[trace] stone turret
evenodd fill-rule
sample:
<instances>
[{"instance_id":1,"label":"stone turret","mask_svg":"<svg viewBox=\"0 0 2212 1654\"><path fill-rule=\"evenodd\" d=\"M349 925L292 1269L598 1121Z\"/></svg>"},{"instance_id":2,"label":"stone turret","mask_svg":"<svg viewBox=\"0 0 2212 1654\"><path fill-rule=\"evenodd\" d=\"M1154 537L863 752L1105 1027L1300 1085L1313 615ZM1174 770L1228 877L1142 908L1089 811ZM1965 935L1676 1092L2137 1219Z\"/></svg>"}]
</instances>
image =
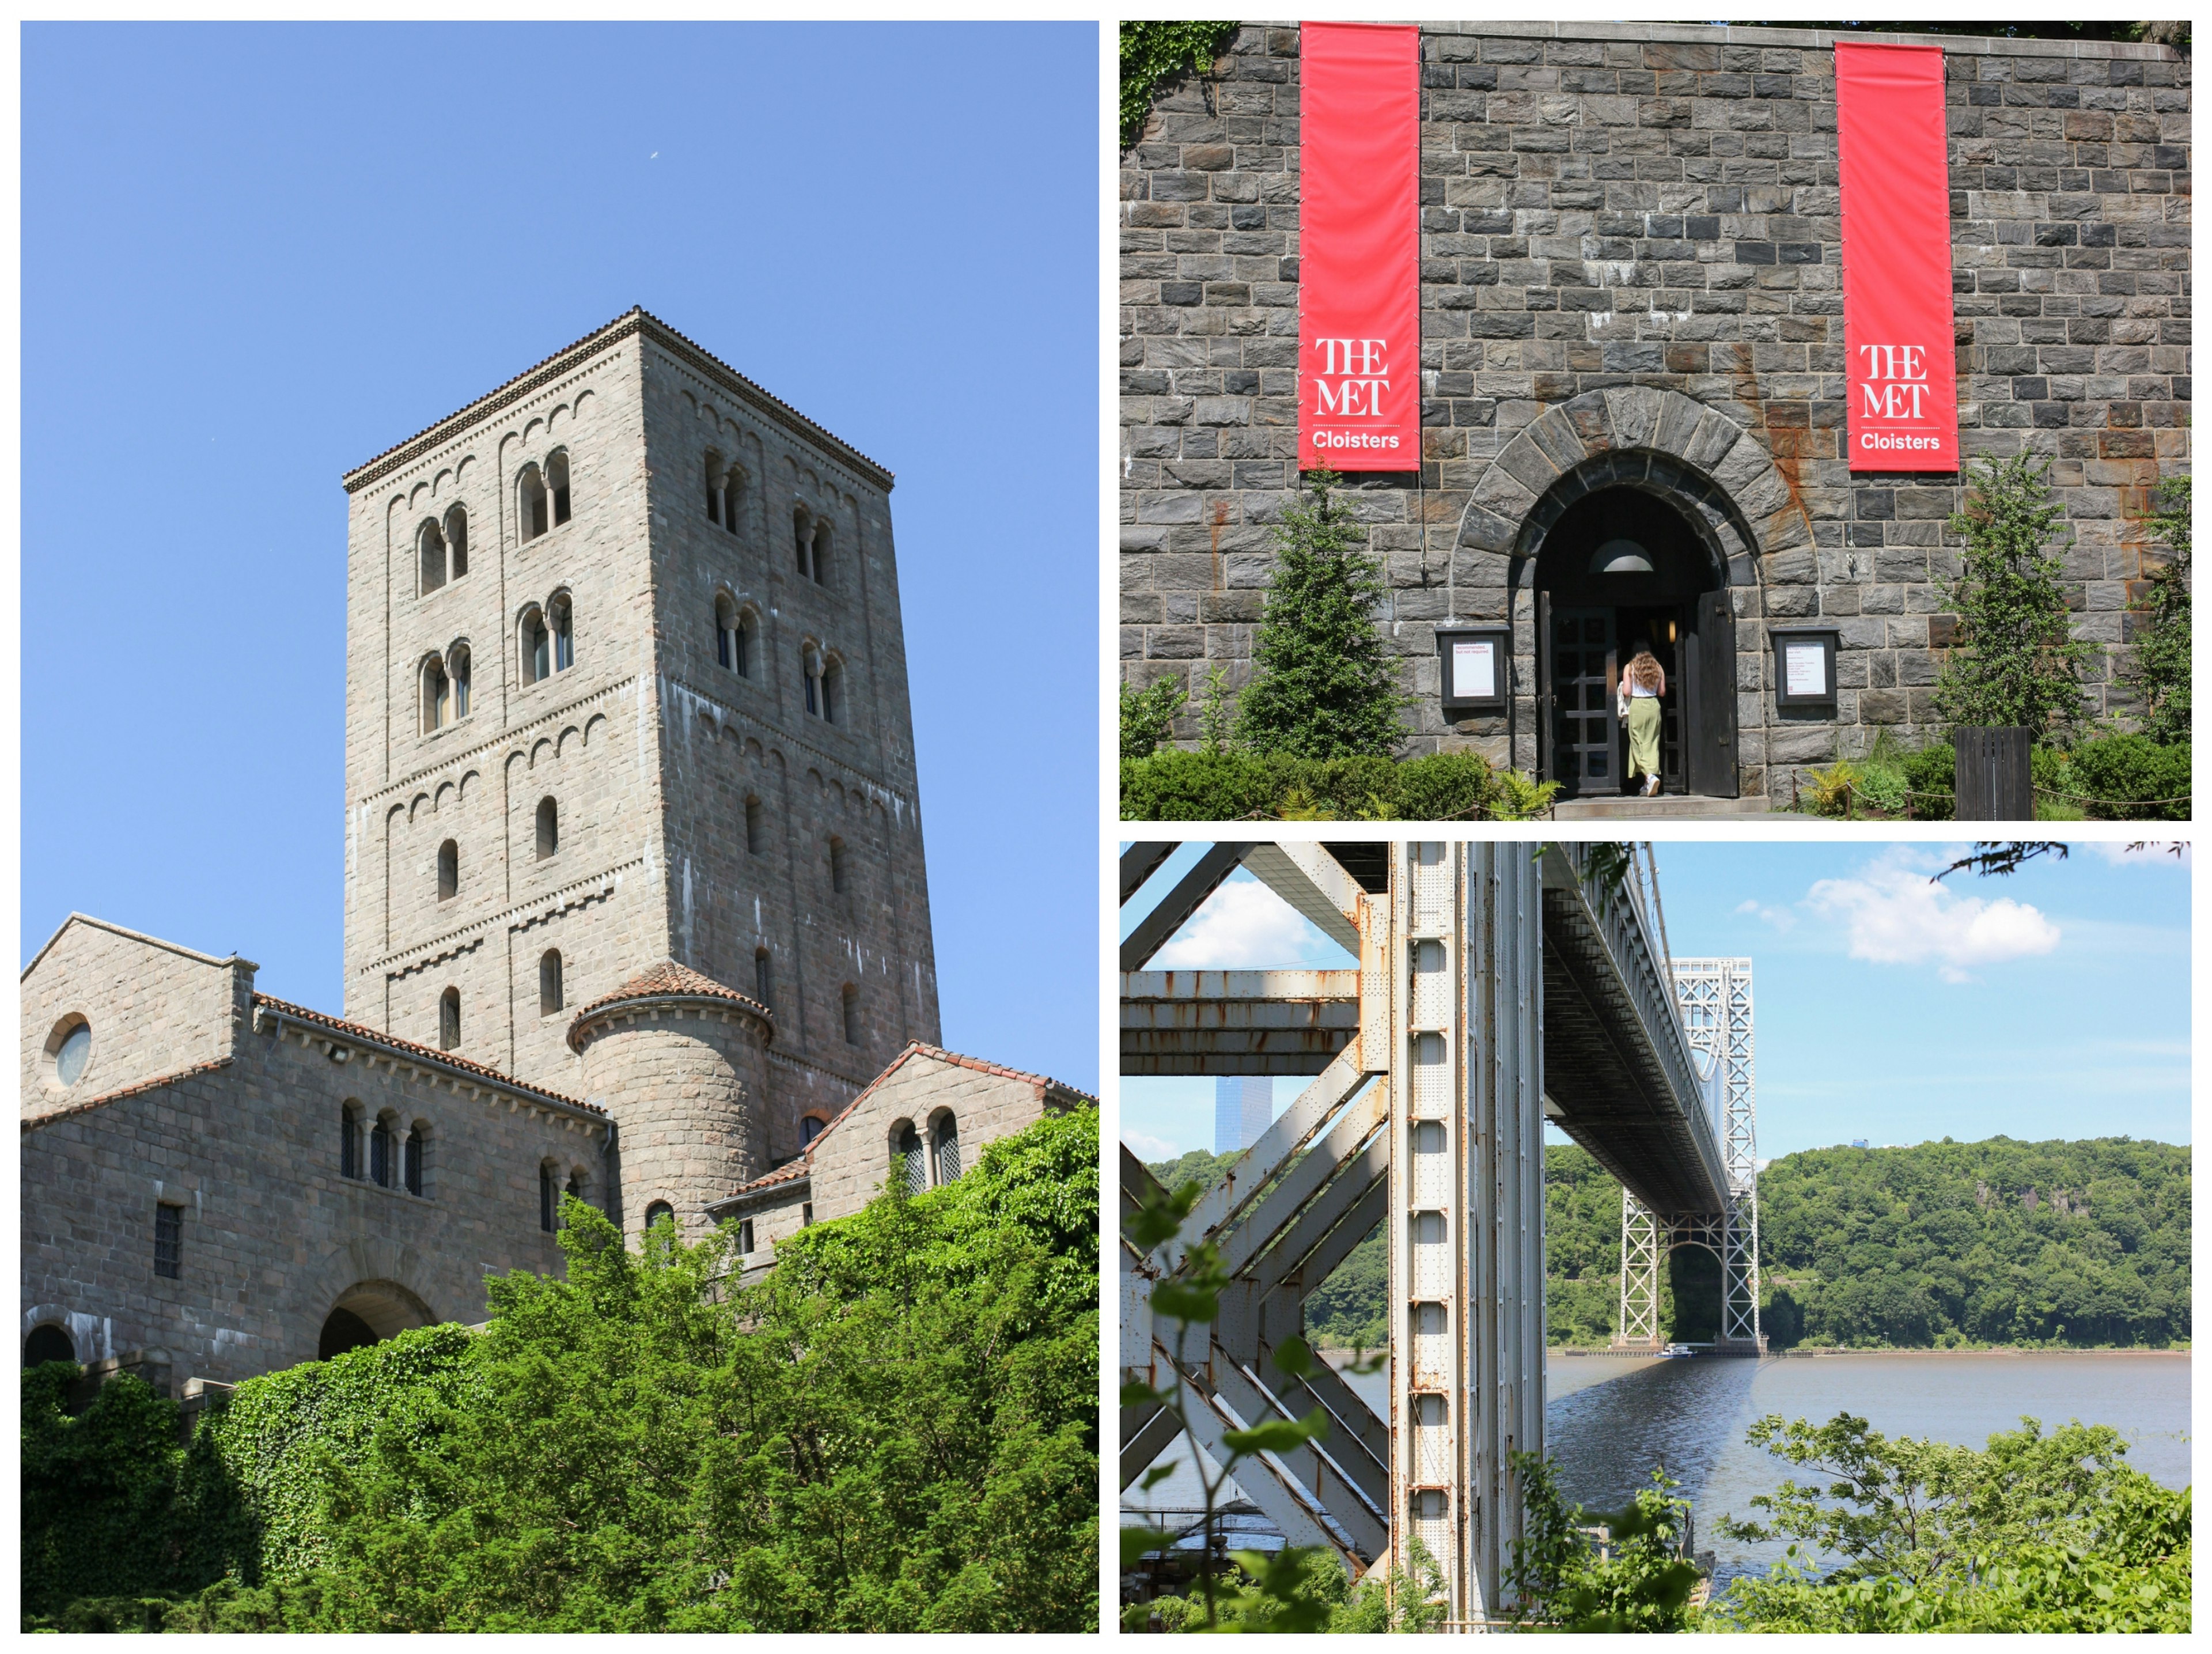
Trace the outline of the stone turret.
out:
<instances>
[{"instance_id":1,"label":"stone turret","mask_svg":"<svg viewBox=\"0 0 2212 1654\"><path fill-rule=\"evenodd\" d=\"M695 1239L712 1226L707 1207L769 1169L768 1048L775 1034L769 1008L686 966L664 961L577 1013L567 1040L582 1060L587 1096L601 1098L617 1123L622 1208L617 1220L634 1236L643 1230L653 1203L668 1202L686 1239Z\"/></svg>"}]
</instances>

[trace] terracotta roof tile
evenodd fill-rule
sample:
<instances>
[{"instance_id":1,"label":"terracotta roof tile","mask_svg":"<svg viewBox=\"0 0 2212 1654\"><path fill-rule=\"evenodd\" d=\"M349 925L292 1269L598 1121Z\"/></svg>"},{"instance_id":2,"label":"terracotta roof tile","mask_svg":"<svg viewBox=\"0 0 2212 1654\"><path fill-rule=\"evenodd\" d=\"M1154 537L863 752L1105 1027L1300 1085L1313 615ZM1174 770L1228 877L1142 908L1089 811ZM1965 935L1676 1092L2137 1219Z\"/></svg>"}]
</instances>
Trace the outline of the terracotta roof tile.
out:
<instances>
[{"instance_id":1,"label":"terracotta roof tile","mask_svg":"<svg viewBox=\"0 0 2212 1654\"><path fill-rule=\"evenodd\" d=\"M668 959L649 968L616 989L581 1008L572 1020L568 1038L574 1049L579 1031L605 1009L628 1001L660 998L708 999L733 1004L756 1014L774 1028L773 1013L766 1005L681 964Z\"/></svg>"},{"instance_id":2,"label":"terracotta roof tile","mask_svg":"<svg viewBox=\"0 0 2212 1654\"><path fill-rule=\"evenodd\" d=\"M175 1084L198 1075L230 1066L232 1058L225 1057L209 1060L127 1085L104 1094L56 1108L47 1112L21 1118L21 1128L26 1131L85 1113L115 1102Z\"/></svg>"},{"instance_id":3,"label":"terracotta roof tile","mask_svg":"<svg viewBox=\"0 0 2212 1654\"><path fill-rule=\"evenodd\" d=\"M592 1104L571 1098L525 1081L483 1063L315 1011L257 993L253 1001L289 1017L334 1030L353 1038L399 1050L430 1066L452 1068L489 1081L512 1091L543 1098L565 1106L604 1117L605 1110Z\"/></svg>"}]
</instances>

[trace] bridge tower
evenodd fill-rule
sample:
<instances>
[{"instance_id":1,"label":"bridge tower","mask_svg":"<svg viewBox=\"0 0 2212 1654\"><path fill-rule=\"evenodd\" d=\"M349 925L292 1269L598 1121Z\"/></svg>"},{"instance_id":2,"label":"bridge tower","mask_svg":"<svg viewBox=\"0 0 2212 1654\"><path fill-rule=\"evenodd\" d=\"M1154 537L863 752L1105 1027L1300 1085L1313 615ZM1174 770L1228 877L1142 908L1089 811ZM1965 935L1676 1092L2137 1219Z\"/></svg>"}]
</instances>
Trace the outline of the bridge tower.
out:
<instances>
[{"instance_id":1,"label":"bridge tower","mask_svg":"<svg viewBox=\"0 0 2212 1654\"><path fill-rule=\"evenodd\" d=\"M1753 979L1752 962L1746 958L1692 958L1670 961L1686 1037L1700 1059L1700 1071L1717 1091L1727 1188L1720 1211L1657 1214L1644 1207L1623 1188L1620 1315L1613 1347L1659 1350L1666 1341L1659 1324L1660 1271L1667 1255L1682 1246L1699 1245L1715 1255L1722 1267L1723 1303L1717 1353L1764 1354L1766 1342L1760 1325Z\"/></svg>"}]
</instances>

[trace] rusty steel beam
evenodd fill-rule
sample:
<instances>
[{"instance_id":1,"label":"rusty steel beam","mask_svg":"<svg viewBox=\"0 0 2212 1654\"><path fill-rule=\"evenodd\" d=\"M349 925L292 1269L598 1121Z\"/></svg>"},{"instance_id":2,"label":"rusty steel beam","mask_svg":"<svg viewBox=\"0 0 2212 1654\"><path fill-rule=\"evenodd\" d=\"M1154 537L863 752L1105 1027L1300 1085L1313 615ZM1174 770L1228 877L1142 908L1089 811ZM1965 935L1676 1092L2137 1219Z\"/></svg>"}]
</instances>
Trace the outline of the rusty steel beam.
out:
<instances>
[{"instance_id":1,"label":"rusty steel beam","mask_svg":"<svg viewBox=\"0 0 2212 1654\"><path fill-rule=\"evenodd\" d=\"M1148 971L1124 973L1121 982L1121 1069L1124 1075L1261 1073L1314 1074L1322 1071L1358 1031L1358 970L1274 970L1271 971Z\"/></svg>"}]
</instances>

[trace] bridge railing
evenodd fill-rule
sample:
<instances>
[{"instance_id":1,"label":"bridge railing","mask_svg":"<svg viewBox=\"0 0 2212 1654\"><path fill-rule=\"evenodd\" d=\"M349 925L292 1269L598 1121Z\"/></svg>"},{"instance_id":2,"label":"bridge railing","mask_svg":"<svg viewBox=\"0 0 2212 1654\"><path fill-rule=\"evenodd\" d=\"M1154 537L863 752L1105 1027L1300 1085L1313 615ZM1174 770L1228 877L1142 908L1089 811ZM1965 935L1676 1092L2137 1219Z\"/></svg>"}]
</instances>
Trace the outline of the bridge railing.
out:
<instances>
[{"instance_id":1,"label":"bridge railing","mask_svg":"<svg viewBox=\"0 0 2212 1654\"><path fill-rule=\"evenodd\" d=\"M1582 885L1583 894L1679 1101L1697 1150L1717 1191L1726 1192L1725 1163L1720 1146L1717 1104L1721 1064L1711 1079L1700 1073L1692 1057L1672 975L1656 943L1657 927L1647 915L1648 898L1634 863L1634 847L1564 842L1559 845ZM1631 860L1616 880L1601 873L1603 860L1627 848Z\"/></svg>"}]
</instances>

